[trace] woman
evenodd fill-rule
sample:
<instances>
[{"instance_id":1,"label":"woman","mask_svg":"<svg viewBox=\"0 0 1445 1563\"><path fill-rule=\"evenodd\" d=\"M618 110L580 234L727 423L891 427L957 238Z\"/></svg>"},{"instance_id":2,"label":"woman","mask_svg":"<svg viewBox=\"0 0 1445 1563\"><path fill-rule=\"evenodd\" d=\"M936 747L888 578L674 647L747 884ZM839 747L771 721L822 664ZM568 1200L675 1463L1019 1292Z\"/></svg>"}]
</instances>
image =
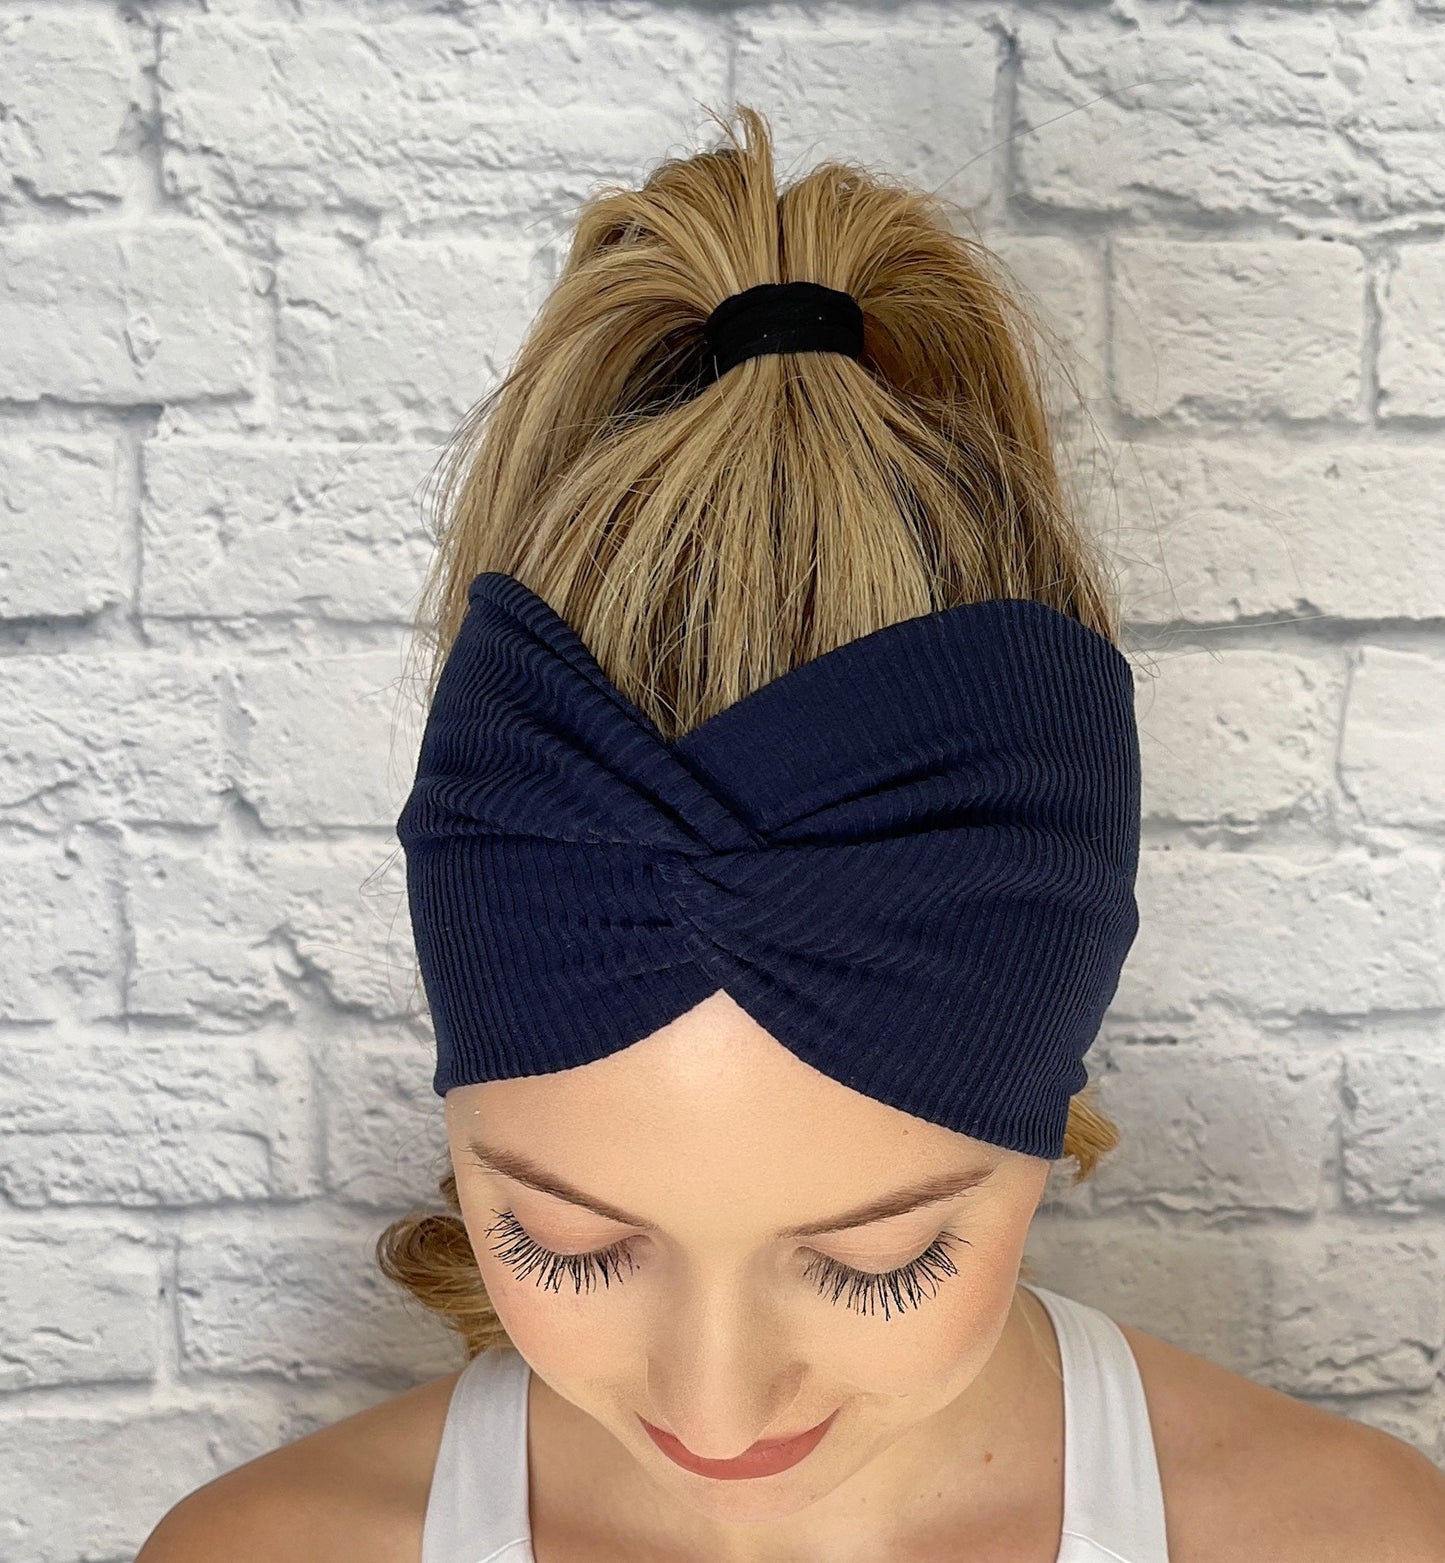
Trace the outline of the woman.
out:
<instances>
[{"instance_id":1,"label":"woman","mask_svg":"<svg viewBox=\"0 0 1445 1563\"><path fill-rule=\"evenodd\" d=\"M742 141L660 167L640 191L606 191L584 210L566 267L508 378L462 432L426 615L438 628L427 737L400 832L454 1169L441 1186L453 1213L396 1222L379 1244L382 1266L466 1340L469 1366L248 1463L178 1503L146 1543L140 1563L256 1558L441 1563L789 1563L948 1559L1044 1563L1445 1559L1445 1476L1406 1443L1298 1403L1047 1289L1019 1285L1026 1234L1060 1148L1085 1178L1118 1137L1088 1099L1082 1061L1132 935L1137 812L1127 677L1104 579L1062 497L1028 321L979 246L952 233L932 200L851 167L825 165L778 195L764 121L741 109Z\"/></svg>"}]
</instances>

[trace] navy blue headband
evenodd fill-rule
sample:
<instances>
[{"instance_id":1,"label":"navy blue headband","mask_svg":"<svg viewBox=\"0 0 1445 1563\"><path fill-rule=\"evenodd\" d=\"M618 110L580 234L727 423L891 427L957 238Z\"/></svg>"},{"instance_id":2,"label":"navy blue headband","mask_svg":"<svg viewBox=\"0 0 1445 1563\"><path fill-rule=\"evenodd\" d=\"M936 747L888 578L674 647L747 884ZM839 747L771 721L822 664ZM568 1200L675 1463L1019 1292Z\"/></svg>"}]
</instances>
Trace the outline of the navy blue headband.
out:
<instances>
[{"instance_id":1,"label":"navy blue headband","mask_svg":"<svg viewBox=\"0 0 1445 1563\"><path fill-rule=\"evenodd\" d=\"M1032 600L996 600L950 608L885 626L791 669L671 742L614 687L577 634L543 599L506 573L482 572L470 584L467 615L446 659L423 735L414 785L398 819L413 932L438 1048L434 1088L570 1069L627 1048L722 988L786 1049L838 1082L905 1112L1000 1146L1051 1159L1061 1155L1069 1098L1087 1082L1084 1062L1136 929L1139 776L1130 669L1106 637Z\"/></svg>"}]
</instances>

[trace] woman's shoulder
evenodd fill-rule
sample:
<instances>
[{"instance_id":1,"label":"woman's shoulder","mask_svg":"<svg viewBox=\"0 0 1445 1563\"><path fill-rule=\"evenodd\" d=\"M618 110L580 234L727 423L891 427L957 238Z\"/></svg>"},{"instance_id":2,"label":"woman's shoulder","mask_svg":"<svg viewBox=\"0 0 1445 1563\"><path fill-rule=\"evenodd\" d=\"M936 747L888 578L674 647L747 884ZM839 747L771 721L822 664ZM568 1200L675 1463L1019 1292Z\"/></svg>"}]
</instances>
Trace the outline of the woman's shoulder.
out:
<instances>
[{"instance_id":1,"label":"woman's shoulder","mask_svg":"<svg viewBox=\"0 0 1445 1563\"><path fill-rule=\"evenodd\" d=\"M1138 1362L1153 1431L1164 1493L1171 1563L1316 1563L1356 1563L1363 1557L1399 1563L1438 1563L1445 1558L1445 1473L1415 1447L1383 1431L1315 1407L1122 1322L1120 1326Z\"/></svg>"},{"instance_id":2,"label":"woman's shoulder","mask_svg":"<svg viewBox=\"0 0 1445 1563\"><path fill-rule=\"evenodd\" d=\"M452 1391L460 1374L456 1372L417 1386L258 1457L198 1488L168 1511L142 1547L135 1563L293 1563L389 1563L420 1557L421 1535L430 1485Z\"/></svg>"}]
</instances>

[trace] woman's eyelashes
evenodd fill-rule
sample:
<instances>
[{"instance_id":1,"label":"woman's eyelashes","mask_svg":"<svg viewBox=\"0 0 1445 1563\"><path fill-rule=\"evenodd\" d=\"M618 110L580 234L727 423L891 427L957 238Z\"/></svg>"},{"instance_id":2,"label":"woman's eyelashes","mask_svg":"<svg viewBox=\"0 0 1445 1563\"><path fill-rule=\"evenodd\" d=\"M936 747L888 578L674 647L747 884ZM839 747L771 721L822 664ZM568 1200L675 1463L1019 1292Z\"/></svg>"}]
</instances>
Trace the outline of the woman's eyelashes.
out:
<instances>
[{"instance_id":1,"label":"woman's eyelashes","mask_svg":"<svg viewBox=\"0 0 1445 1563\"><path fill-rule=\"evenodd\" d=\"M900 1313L916 1307L927 1297L935 1295L939 1280L959 1273L946 1248L953 1242L968 1242L945 1231L917 1258L891 1271L876 1273L859 1271L823 1255L816 1255L803 1272L818 1279L819 1290L836 1303L846 1295L845 1305L861 1313L872 1314L881 1300L884 1319L891 1317L889 1304Z\"/></svg>"},{"instance_id":2,"label":"woman's eyelashes","mask_svg":"<svg viewBox=\"0 0 1445 1563\"><path fill-rule=\"evenodd\" d=\"M919 1256L900 1267L881 1273L860 1271L821 1254L815 1255L802 1273L816 1280L820 1294L857 1312L872 1315L881 1307L884 1319L916 1307L935 1294L940 1280L959 1273L948 1251L950 1245L969 1241L944 1231ZM571 1277L577 1295L585 1288L590 1292L599 1280L608 1287L634 1269L629 1239L585 1254L560 1254L544 1247L528 1234L511 1210L496 1211L497 1220L485 1230L487 1235L500 1234L491 1250L522 1279L532 1277L537 1286L558 1292L564 1277Z\"/></svg>"},{"instance_id":3,"label":"woman's eyelashes","mask_svg":"<svg viewBox=\"0 0 1445 1563\"><path fill-rule=\"evenodd\" d=\"M495 1212L499 1219L485 1230L489 1237L494 1231L503 1234L503 1241L492 1246L492 1251L513 1269L520 1279L534 1274L537 1286L557 1291L564 1273L571 1276L579 1294L585 1284L590 1292L599 1277L605 1285L610 1285L612 1277L632 1268L632 1257L626 1240L597 1251L573 1255L559 1254L540 1245L523 1228L511 1210Z\"/></svg>"}]
</instances>

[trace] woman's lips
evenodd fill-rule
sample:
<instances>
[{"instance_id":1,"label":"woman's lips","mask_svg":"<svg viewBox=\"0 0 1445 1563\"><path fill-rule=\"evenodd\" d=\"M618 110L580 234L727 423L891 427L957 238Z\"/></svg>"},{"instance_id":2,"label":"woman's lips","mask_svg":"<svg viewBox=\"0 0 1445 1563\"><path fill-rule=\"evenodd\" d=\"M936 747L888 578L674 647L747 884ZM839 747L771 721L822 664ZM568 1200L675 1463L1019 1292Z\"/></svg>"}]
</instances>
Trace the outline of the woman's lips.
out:
<instances>
[{"instance_id":1,"label":"woman's lips","mask_svg":"<svg viewBox=\"0 0 1445 1563\"><path fill-rule=\"evenodd\" d=\"M789 1439L762 1441L754 1445L742 1455L730 1460L711 1460L696 1456L674 1437L639 1417L654 1443L677 1464L695 1474L725 1480L763 1477L781 1472L800 1462L817 1446L837 1414L837 1410L815 1427Z\"/></svg>"}]
</instances>

